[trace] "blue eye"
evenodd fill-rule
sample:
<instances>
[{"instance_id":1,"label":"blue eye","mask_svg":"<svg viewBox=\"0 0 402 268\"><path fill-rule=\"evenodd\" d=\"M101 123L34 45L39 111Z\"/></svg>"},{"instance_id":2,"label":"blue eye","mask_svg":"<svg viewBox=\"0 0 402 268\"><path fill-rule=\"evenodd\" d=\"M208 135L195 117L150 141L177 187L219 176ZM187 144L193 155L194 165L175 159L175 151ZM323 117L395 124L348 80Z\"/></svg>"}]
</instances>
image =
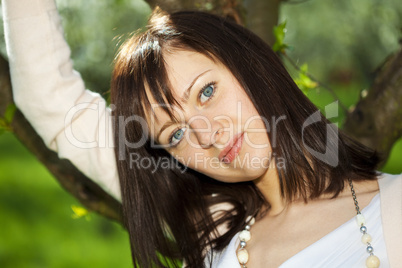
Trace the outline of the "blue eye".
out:
<instances>
[{"instance_id":1,"label":"blue eye","mask_svg":"<svg viewBox=\"0 0 402 268\"><path fill-rule=\"evenodd\" d=\"M204 86L202 90L201 89L200 100L201 104L205 103L207 101L211 98L214 93L215 87L214 83L210 83L205 86Z\"/></svg>"},{"instance_id":2,"label":"blue eye","mask_svg":"<svg viewBox=\"0 0 402 268\"><path fill-rule=\"evenodd\" d=\"M186 128L182 128L174 131L171 136L169 142L172 147L178 145L182 139L184 135Z\"/></svg>"}]
</instances>

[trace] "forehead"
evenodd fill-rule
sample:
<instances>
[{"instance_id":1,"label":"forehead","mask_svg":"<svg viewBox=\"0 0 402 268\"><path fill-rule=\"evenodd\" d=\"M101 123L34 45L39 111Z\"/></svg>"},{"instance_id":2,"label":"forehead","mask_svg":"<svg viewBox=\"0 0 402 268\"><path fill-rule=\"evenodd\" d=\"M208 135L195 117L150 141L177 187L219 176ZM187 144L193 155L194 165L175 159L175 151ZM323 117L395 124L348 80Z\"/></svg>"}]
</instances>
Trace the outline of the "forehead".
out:
<instances>
[{"instance_id":1,"label":"forehead","mask_svg":"<svg viewBox=\"0 0 402 268\"><path fill-rule=\"evenodd\" d=\"M195 51L185 50L178 50L174 49L176 50L167 51L164 55L165 64L172 90L175 96L181 96L191 83L195 77L209 69L216 68L218 67L216 62L210 57L205 56L205 55Z\"/></svg>"}]
</instances>

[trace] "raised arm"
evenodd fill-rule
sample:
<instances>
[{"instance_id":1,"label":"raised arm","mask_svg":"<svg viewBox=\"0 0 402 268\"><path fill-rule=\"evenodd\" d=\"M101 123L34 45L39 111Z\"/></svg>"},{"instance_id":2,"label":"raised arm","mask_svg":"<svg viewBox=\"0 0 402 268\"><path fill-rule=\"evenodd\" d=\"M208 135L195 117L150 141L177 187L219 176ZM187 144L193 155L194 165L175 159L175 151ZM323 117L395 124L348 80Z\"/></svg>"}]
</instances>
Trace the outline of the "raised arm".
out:
<instances>
[{"instance_id":1,"label":"raised arm","mask_svg":"<svg viewBox=\"0 0 402 268\"><path fill-rule=\"evenodd\" d=\"M14 99L16 104L33 126L49 148L58 152L60 157L69 159L75 166L116 198L120 199L120 191L113 145L110 109L105 107L105 101L99 94L86 90L80 74L73 70L72 62L70 58L70 50L64 38L59 16L54 0L2 0L6 44L9 59Z\"/></svg>"}]
</instances>

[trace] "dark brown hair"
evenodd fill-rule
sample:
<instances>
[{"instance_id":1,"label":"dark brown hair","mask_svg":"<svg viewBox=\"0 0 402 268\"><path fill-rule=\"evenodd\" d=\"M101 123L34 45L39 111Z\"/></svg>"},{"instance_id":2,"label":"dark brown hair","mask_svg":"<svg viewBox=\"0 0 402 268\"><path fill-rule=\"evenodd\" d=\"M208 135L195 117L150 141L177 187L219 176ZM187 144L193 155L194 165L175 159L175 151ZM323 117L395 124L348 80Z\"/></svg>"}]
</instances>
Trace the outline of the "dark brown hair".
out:
<instances>
[{"instance_id":1,"label":"dark brown hair","mask_svg":"<svg viewBox=\"0 0 402 268\"><path fill-rule=\"evenodd\" d=\"M192 170L186 170L164 150L153 147L142 122L137 118L146 118L146 114L151 111L145 88L146 84L154 99L161 104L172 104L177 103L172 95L162 52L169 48L184 49L196 51L221 62L229 69L251 99L260 115L266 118L285 116L286 120L278 124L276 133L268 132L271 143L275 139L273 151L276 156L285 159L285 167L278 169L282 195L290 201L298 195L306 200L317 197L324 193L339 194L348 178L356 180L375 179L378 157L373 151L350 139L331 125L297 87L274 52L258 37L250 31L221 17L197 11L185 11L168 15L156 10L151 17L146 31L135 35L124 43L116 59L111 88L111 101L116 106L113 113L117 163L120 181L125 222L129 233L134 264L140 267L165 266L166 260L161 256L183 258L189 267L203 267L203 259L206 249L221 250L227 245L232 237L244 227L244 221L248 215L256 215L266 201L252 182L228 184L216 181ZM130 163L129 159L132 154L144 158L154 159L169 158L176 164L164 169L160 168L155 173ZM230 203L230 209L223 213L212 215L209 209L213 204ZM221 235L216 232L216 227L224 223L229 230ZM130 143L141 141L146 136L142 146L126 146ZM172 117L171 111L166 107L166 112ZM306 122L312 123L306 127Z\"/></svg>"}]
</instances>

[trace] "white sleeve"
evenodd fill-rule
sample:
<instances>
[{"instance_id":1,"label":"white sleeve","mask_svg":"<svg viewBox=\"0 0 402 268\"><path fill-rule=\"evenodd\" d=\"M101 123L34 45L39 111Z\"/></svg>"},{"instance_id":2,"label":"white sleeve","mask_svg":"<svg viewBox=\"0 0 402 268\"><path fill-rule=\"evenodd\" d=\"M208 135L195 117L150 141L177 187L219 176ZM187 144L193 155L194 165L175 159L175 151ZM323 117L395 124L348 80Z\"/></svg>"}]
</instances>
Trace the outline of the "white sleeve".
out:
<instances>
[{"instance_id":1,"label":"white sleeve","mask_svg":"<svg viewBox=\"0 0 402 268\"><path fill-rule=\"evenodd\" d=\"M111 118L111 110L106 107L105 101L99 94L86 90L80 74L73 70L72 62L70 58L70 50L64 38L59 16L54 0L2 0L6 44L9 60L14 99L18 107L33 126L49 148L58 152L60 158L67 158L82 172L97 183L108 192L120 200L120 191L113 145Z\"/></svg>"}]
</instances>

